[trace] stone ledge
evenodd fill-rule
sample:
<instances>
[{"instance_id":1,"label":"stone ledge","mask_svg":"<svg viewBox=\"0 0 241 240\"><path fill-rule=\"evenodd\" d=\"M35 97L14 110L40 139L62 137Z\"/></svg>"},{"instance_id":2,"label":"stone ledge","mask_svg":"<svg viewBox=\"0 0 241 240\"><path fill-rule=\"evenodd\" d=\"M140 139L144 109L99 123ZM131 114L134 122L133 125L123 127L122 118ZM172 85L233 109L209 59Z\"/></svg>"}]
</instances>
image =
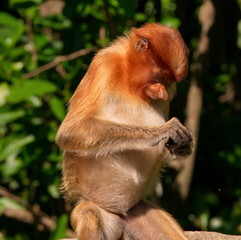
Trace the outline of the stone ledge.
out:
<instances>
[{"instance_id":1,"label":"stone ledge","mask_svg":"<svg viewBox=\"0 0 241 240\"><path fill-rule=\"evenodd\" d=\"M237 235L229 235L215 232L199 231L185 231L185 234L189 240L241 240L241 236ZM74 238L66 238L64 239L59 239L62 240L78 240Z\"/></svg>"}]
</instances>

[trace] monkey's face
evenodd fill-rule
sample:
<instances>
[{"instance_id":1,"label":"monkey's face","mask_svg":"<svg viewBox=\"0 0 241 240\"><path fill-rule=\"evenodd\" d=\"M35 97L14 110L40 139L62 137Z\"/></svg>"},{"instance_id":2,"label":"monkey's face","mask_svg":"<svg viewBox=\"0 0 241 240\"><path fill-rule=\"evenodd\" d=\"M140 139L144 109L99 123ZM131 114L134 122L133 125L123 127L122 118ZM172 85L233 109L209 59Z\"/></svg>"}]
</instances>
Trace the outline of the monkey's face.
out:
<instances>
[{"instance_id":1,"label":"monkey's face","mask_svg":"<svg viewBox=\"0 0 241 240\"><path fill-rule=\"evenodd\" d=\"M187 49L181 36L175 29L157 24L153 24L155 26L149 29L148 24L143 27L138 29L133 29L135 37L135 47L136 55L132 70L132 80L136 87L135 89L140 89L142 97L157 100L155 99L170 100L169 93L173 91L175 83L179 82L184 79L187 73L188 64L187 55Z\"/></svg>"}]
</instances>

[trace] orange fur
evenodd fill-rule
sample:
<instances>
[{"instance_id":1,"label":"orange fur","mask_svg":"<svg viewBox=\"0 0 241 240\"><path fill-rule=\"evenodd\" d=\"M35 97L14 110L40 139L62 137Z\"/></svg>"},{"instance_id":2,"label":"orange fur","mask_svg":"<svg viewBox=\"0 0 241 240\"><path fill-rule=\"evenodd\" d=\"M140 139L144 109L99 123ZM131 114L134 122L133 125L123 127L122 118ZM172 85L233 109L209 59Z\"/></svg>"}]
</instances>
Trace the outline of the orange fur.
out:
<instances>
[{"instance_id":1,"label":"orange fur","mask_svg":"<svg viewBox=\"0 0 241 240\"><path fill-rule=\"evenodd\" d=\"M142 236L150 235L149 240L159 239L155 235L166 236L162 239L185 239L179 227L169 215L160 210L138 203L155 181L159 171L170 160L175 158L175 154L184 156L192 153L192 136L182 124L175 118L168 121L169 103L175 92L175 83L181 81L187 72L187 50L179 33L175 29L156 24L148 24L138 29L132 29L128 35L119 38L108 47L98 52L91 63L87 72L70 100L68 112L58 131L56 140L60 147L64 150L62 190L67 200L72 201L77 204L71 216L71 222L77 233L79 240L119 240L122 234L124 239L131 239L134 235ZM142 224L147 224L148 230L141 229ZM140 206L144 206L147 215L141 210ZM132 240L142 240L144 237L137 237ZM132 217L136 212L138 208L138 217ZM147 223L153 221L153 226Z\"/></svg>"}]
</instances>

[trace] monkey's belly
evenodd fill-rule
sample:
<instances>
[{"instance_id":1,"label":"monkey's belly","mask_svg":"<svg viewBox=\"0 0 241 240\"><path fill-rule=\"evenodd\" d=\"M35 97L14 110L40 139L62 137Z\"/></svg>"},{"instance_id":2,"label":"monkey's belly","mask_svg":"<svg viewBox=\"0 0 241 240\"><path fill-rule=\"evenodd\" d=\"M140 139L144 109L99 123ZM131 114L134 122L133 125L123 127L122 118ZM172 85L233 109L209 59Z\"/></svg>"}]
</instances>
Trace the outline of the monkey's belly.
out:
<instances>
[{"instance_id":1,"label":"monkey's belly","mask_svg":"<svg viewBox=\"0 0 241 240\"><path fill-rule=\"evenodd\" d=\"M74 153L65 153L63 168L63 186L66 193L67 197L75 201L79 201L81 199L86 199L92 201L104 209L115 213L124 214L142 198L148 186L153 180L158 172L161 161L158 160L157 153L153 151L129 151L131 152L122 153L118 155L110 156L103 158L86 158L74 156Z\"/></svg>"}]
</instances>

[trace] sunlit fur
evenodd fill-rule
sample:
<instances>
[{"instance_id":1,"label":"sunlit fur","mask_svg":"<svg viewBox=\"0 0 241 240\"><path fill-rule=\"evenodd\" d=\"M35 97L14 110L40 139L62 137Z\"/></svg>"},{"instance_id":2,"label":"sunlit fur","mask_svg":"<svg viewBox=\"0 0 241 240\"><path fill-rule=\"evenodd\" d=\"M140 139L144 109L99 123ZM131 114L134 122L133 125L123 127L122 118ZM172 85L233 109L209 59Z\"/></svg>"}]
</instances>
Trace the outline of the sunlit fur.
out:
<instances>
[{"instance_id":1,"label":"sunlit fur","mask_svg":"<svg viewBox=\"0 0 241 240\"><path fill-rule=\"evenodd\" d=\"M175 29L157 24L148 24L138 29L133 29L125 36L118 38L108 47L99 51L94 58L87 72L70 100L68 112L58 131L56 140L60 147L64 150L62 190L67 200L73 201L77 204L71 216L71 222L77 233L79 240L115 240L123 239L142 240L147 239L151 240L158 239L157 236L146 238L145 229L141 229L139 234L139 223L154 221L156 228L154 232L158 235L163 236L162 240L175 239L186 239L175 220L166 221L170 216L160 209L155 209L144 202L146 211L150 213L146 219L144 215L137 221L129 221L135 212L129 210L142 199L145 193L154 183L159 171L167 162L176 157L164 146L171 134L184 134L192 143L192 137L176 118L168 121L169 105L170 101L175 93L175 84L183 79L187 73L187 49L180 35ZM151 225L147 232L153 231ZM138 214L142 215L139 207Z\"/></svg>"}]
</instances>

